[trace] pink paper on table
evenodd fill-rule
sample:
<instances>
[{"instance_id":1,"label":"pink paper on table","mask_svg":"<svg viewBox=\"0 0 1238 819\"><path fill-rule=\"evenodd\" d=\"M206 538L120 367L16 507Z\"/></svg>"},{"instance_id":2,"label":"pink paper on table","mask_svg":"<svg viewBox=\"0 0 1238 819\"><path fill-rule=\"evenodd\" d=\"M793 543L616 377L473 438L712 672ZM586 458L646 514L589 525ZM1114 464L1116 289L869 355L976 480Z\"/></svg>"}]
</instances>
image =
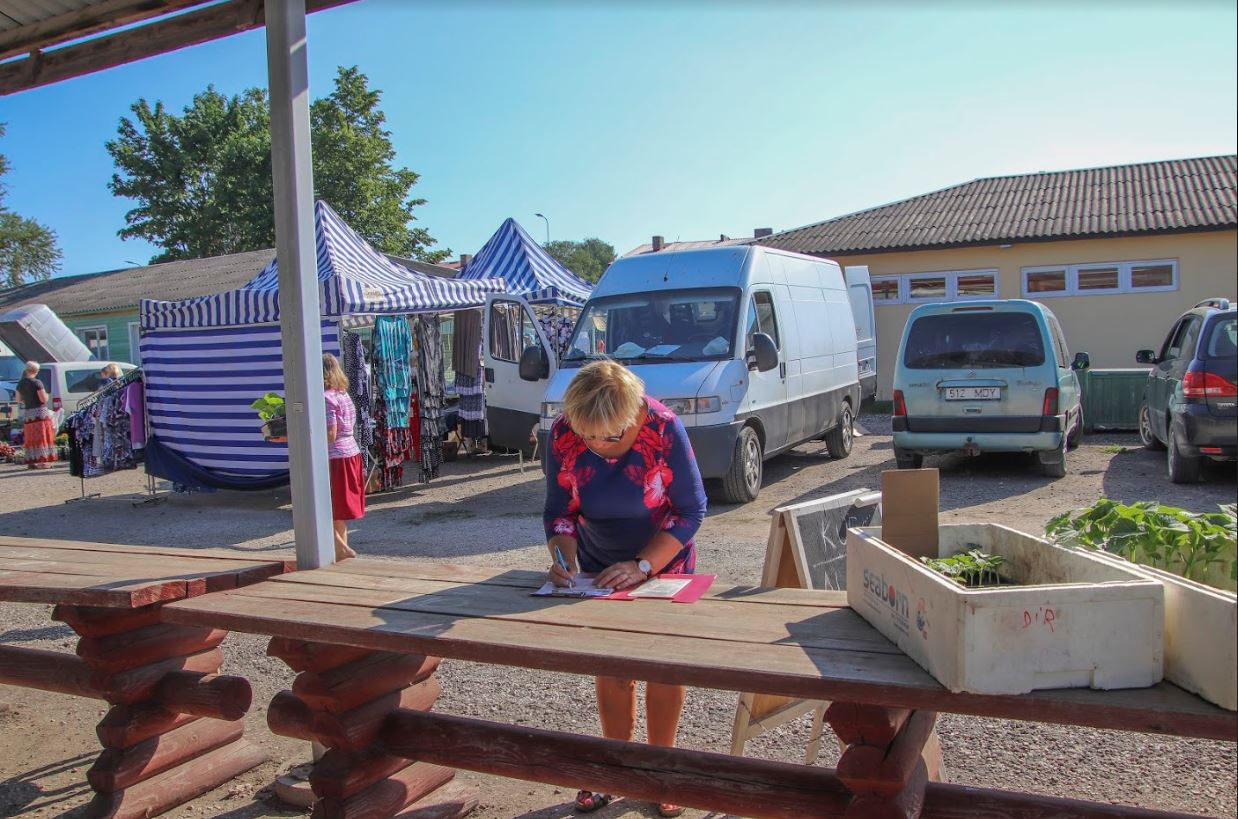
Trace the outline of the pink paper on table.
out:
<instances>
[{"instance_id":1,"label":"pink paper on table","mask_svg":"<svg viewBox=\"0 0 1238 819\"><path fill-rule=\"evenodd\" d=\"M615 592L601 599L626 601L647 599L658 600L669 600L679 603L694 603L707 592L717 577L713 574L667 574L657 575L657 580L688 580L688 584L670 597L634 595L631 593L640 590L640 586L630 590Z\"/></svg>"}]
</instances>

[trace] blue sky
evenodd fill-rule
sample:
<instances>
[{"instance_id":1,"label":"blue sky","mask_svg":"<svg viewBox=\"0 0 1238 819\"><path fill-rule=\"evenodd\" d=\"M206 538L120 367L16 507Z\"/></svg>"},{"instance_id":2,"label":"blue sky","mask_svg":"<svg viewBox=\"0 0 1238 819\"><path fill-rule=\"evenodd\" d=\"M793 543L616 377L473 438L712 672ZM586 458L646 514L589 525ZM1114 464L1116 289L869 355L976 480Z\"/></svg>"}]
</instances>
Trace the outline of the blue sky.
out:
<instances>
[{"instance_id":1,"label":"blue sky","mask_svg":"<svg viewBox=\"0 0 1238 819\"><path fill-rule=\"evenodd\" d=\"M1234 3L945 3L930 9L911 3L661 3L477 2L366 0L310 17L309 54L313 97L328 94L337 65L357 65L384 94L383 104L400 162L423 175L413 194L429 200L417 216L444 248L474 253L508 215L541 240L546 228L535 212L548 215L552 240L600 236L622 253L656 233L673 240L749 235L754 227L786 229L986 176L1227 153L1236 151L1235 7ZM266 82L265 47L261 30L0 99L0 120L9 126L0 148L10 161L8 206L57 230L64 253L63 276L143 263L154 253L146 244L116 237L130 204L106 189L113 167L104 146L135 99L161 100L178 111L209 83L228 95Z\"/></svg>"}]
</instances>

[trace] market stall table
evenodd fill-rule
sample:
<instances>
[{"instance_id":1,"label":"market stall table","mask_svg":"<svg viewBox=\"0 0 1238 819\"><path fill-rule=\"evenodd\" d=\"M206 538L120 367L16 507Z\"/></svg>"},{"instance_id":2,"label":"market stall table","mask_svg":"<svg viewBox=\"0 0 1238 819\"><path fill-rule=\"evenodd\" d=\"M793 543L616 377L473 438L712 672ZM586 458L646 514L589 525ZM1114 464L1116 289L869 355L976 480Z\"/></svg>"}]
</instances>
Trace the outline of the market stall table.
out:
<instances>
[{"instance_id":1,"label":"market stall table","mask_svg":"<svg viewBox=\"0 0 1238 819\"><path fill-rule=\"evenodd\" d=\"M75 655L0 644L0 682L103 700L112 706L96 729L103 751L86 775L96 794L88 809L89 816L134 817L155 815L190 800L264 761L263 754L242 739L242 719L253 697L246 679L216 674L224 657L219 647L228 632L205 624L169 625L161 620L161 608L168 602L255 583L293 568L285 559L248 557L236 552L73 542L0 536L0 601L55 604L52 617L69 625L80 636Z\"/></svg>"},{"instance_id":2,"label":"market stall table","mask_svg":"<svg viewBox=\"0 0 1238 819\"><path fill-rule=\"evenodd\" d=\"M569 787L587 786L629 796L757 817L859 816L1165 816L1153 811L931 782L921 752L939 711L1235 741L1238 718L1168 684L1126 691L1054 690L1019 696L953 695L848 608L841 593L746 587L717 589L695 604L535 598L529 592L544 581L543 573L356 559L326 568L278 576L257 585L169 604L162 610L166 621L271 635L270 651L299 673L292 689L275 696L267 720L276 733L318 741L330 748L309 779L320 799L314 816L392 816L443 784L460 768ZM609 740L433 713L439 657L596 676L606 675L834 702L826 718L847 746L835 770Z\"/></svg>"}]
</instances>

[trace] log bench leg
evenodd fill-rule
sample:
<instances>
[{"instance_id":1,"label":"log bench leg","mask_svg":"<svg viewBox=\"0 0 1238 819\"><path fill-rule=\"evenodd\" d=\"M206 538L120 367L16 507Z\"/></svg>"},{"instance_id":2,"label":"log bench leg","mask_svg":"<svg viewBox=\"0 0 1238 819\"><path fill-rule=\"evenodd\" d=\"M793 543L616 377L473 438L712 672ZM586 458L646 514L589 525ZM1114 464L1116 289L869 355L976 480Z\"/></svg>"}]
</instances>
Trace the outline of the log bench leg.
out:
<instances>
[{"instance_id":1,"label":"log bench leg","mask_svg":"<svg viewBox=\"0 0 1238 819\"><path fill-rule=\"evenodd\" d=\"M244 678L217 675L223 656L219 646L228 632L160 623L158 605L129 610L57 605L52 617L72 627L80 637L75 658L63 655L58 662L67 668L76 663L82 686L76 693L106 700L112 706L95 730L104 749L86 774L95 795L85 815L121 819L156 816L191 800L265 761L265 754L244 740L242 719L252 702L252 689Z\"/></svg>"},{"instance_id":2,"label":"log bench leg","mask_svg":"<svg viewBox=\"0 0 1238 819\"><path fill-rule=\"evenodd\" d=\"M940 779L940 748L934 732L936 713L839 702L834 702L827 709L825 717L845 747L836 768L838 777L853 795L845 815L849 819L914 819L920 815L924 803L927 781Z\"/></svg>"},{"instance_id":3,"label":"log bench leg","mask_svg":"<svg viewBox=\"0 0 1238 819\"><path fill-rule=\"evenodd\" d=\"M408 810L453 779L454 769L423 762L415 762L388 752L379 735L386 720L396 709L430 710L441 690L435 674L440 658L377 651L276 637L269 643L268 654L282 660L297 673L292 690L277 693L268 710L268 725L273 733L320 743L329 750L315 763L308 782L316 798L312 819L386 819ZM465 799L453 815L462 817L474 804Z\"/></svg>"}]
</instances>

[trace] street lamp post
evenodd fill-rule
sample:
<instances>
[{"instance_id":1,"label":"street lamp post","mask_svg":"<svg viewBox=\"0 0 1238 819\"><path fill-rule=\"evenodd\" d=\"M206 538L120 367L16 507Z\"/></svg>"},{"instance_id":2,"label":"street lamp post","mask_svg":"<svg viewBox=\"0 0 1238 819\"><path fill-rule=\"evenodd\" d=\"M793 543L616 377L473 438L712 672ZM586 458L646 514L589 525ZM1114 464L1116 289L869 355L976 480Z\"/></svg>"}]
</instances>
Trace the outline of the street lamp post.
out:
<instances>
[{"instance_id":1,"label":"street lamp post","mask_svg":"<svg viewBox=\"0 0 1238 819\"><path fill-rule=\"evenodd\" d=\"M545 221L546 241L545 243L548 245L550 240L549 221L547 217L541 213L535 213L535 216L544 220Z\"/></svg>"}]
</instances>

